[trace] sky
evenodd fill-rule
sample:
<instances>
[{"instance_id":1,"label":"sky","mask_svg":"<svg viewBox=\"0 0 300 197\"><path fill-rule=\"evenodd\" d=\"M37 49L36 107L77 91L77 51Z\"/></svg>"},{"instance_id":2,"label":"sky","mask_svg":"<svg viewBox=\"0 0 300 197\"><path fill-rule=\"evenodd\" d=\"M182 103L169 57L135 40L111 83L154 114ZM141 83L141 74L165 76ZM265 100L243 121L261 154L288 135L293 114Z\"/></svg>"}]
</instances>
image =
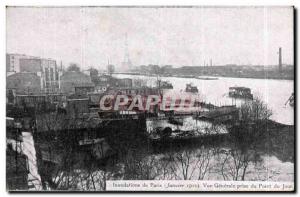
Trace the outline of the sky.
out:
<instances>
[{"instance_id":1,"label":"sky","mask_svg":"<svg viewBox=\"0 0 300 197\"><path fill-rule=\"evenodd\" d=\"M176 7L134 7L20 7L8 7L6 11L6 27L7 53L18 53L56 59L59 64L61 60L65 66L71 63L78 63L83 70L92 66L101 69L105 69L108 62L119 67L124 59L126 51L125 43L127 38L129 57L134 66L154 64L179 66L200 66L212 59L213 65L237 64L242 65L278 65L278 48L282 46L283 64L293 64L293 7Z\"/></svg>"}]
</instances>

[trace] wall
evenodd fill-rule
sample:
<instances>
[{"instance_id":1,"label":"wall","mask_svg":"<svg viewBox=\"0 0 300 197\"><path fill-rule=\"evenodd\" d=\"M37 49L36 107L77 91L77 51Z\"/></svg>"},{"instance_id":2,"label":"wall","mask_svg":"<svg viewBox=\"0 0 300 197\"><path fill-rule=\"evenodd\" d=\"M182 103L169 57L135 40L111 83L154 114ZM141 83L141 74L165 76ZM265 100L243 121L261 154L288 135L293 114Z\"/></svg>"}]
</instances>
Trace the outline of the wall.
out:
<instances>
[{"instance_id":1,"label":"wall","mask_svg":"<svg viewBox=\"0 0 300 197\"><path fill-rule=\"evenodd\" d=\"M71 93L69 94L75 93L75 86L80 86L83 84L92 83L91 81L91 77L80 72L71 71L69 72L65 72L61 77L60 81L61 91L64 93Z\"/></svg>"}]
</instances>

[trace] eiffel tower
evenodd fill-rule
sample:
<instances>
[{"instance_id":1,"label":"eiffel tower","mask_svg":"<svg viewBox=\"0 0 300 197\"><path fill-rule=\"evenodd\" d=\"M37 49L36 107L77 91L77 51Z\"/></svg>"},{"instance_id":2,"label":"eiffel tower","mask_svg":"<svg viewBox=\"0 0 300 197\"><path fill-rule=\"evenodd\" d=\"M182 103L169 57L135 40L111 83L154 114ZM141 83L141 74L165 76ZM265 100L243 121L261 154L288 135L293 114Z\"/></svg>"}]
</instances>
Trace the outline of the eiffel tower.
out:
<instances>
[{"instance_id":1,"label":"eiffel tower","mask_svg":"<svg viewBox=\"0 0 300 197\"><path fill-rule=\"evenodd\" d=\"M122 70L128 71L132 69L132 64L129 57L128 42L127 38L127 34L126 33L125 40L125 45L124 49L125 51L124 55L124 59L122 63Z\"/></svg>"}]
</instances>

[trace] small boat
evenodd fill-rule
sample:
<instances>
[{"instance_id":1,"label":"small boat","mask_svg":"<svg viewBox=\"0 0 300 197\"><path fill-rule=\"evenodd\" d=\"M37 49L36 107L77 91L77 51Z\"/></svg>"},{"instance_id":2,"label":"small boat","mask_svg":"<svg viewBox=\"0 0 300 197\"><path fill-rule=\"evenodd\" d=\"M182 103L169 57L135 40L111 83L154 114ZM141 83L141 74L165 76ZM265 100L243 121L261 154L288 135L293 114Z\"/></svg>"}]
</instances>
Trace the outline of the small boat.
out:
<instances>
[{"instance_id":1,"label":"small boat","mask_svg":"<svg viewBox=\"0 0 300 197\"><path fill-rule=\"evenodd\" d=\"M195 85L194 87L190 82L190 84L186 84L186 87L185 92L196 93L198 93L198 89Z\"/></svg>"},{"instance_id":2,"label":"small boat","mask_svg":"<svg viewBox=\"0 0 300 197\"><path fill-rule=\"evenodd\" d=\"M248 99L253 100L253 96L251 92L251 89L246 87L230 87L229 90L229 97L238 98Z\"/></svg>"}]
</instances>

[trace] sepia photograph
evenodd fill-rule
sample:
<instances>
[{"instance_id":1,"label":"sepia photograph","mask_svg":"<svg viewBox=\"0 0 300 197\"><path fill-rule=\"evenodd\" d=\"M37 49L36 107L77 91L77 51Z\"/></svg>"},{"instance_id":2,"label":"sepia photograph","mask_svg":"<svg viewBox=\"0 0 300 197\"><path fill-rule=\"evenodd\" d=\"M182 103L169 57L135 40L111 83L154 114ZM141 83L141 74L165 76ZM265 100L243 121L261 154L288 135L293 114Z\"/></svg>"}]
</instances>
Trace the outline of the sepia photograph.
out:
<instances>
[{"instance_id":1,"label":"sepia photograph","mask_svg":"<svg viewBox=\"0 0 300 197\"><path fill-rule=\"evenodd\" d=\"M295 77L295 8L291 6L5 6L6 58L6 108L6 191L11 192L226 192L295 192L295 143Z\"/></svg>"}]
</instances>

